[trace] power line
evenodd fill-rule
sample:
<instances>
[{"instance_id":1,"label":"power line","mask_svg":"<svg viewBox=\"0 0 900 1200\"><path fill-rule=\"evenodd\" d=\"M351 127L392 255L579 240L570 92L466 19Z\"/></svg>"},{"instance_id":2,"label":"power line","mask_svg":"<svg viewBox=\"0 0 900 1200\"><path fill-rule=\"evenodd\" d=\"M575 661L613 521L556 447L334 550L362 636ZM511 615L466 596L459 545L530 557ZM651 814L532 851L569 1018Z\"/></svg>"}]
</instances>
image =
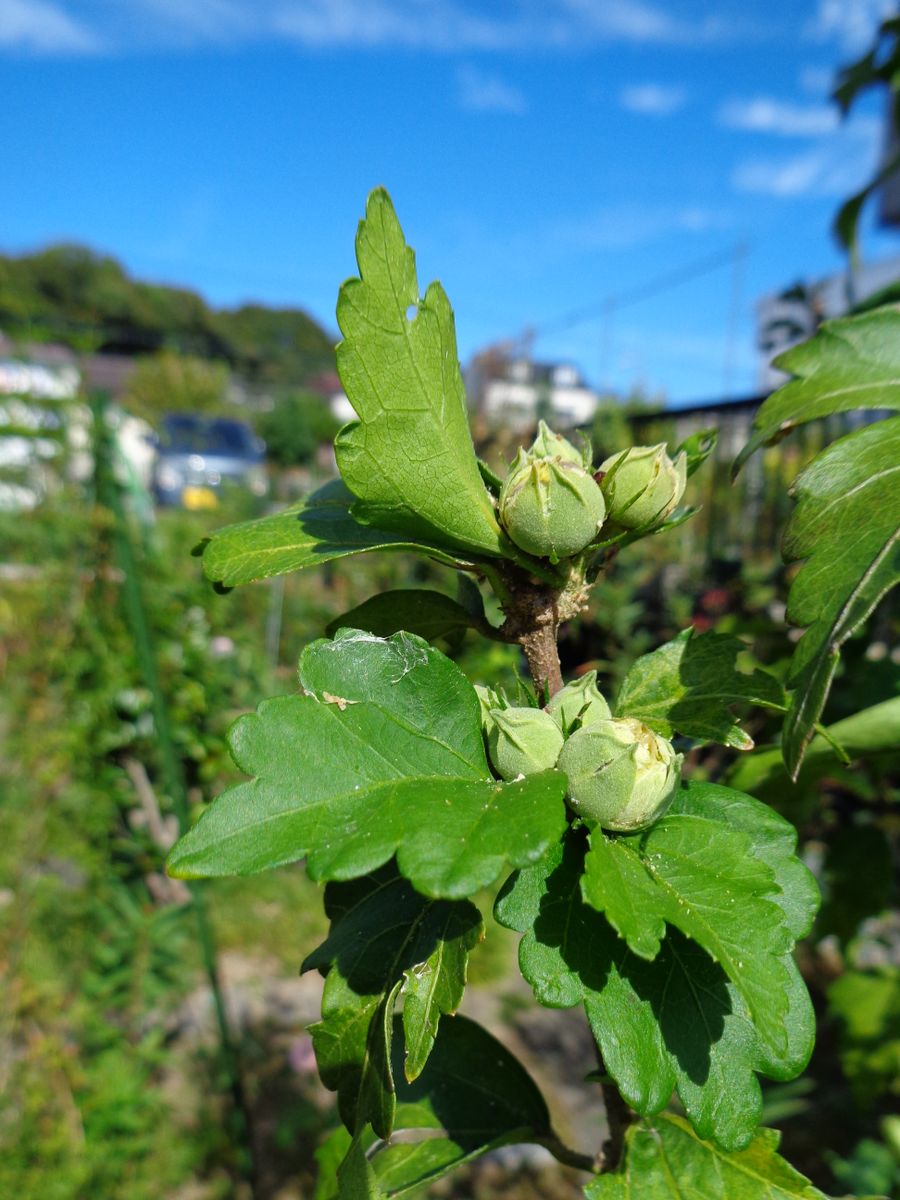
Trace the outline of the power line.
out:
<instances>
[{"instance_id":1,"label":"power line","mask_svg":"<svg viewBox=\"0 0 900 1200\"><path fill-rule=\"evenodd\" d=\"M725 251L719 251L660 275L640 285L608 295L597 301L533 327L533 336L538 337L565 331L579 324L601 317L607 317L612 309L619 310L636 304L710 273L734 262L735 258L746 255L750 243L741 242Z\"/></svg>"}]
</instances>

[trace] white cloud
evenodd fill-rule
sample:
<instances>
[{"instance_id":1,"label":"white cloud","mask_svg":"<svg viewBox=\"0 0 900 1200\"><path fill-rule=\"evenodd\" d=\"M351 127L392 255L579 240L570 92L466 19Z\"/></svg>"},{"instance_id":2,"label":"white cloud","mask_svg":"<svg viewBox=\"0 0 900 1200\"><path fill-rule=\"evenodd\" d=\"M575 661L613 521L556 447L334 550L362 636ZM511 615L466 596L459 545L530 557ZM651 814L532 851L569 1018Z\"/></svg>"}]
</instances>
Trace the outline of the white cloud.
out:
<instances>
[{"instance_id":1,"label":"white cloud","mask_svg":"<svg viewBox=\"0 0 900 1200\"><path fill-rule=\"evenodd\" d=\"M99 50L99 40L84 26L65 12L62 7L47 0L0 0L0 50L10 50L35 54L82 54Z\"/></svg>"},{"instance_id":2,"label":"white cloud","mask_svg":"<svg viewBox=\"0 0 900 1200\"><path fill-rule=\"evenodd\" d=\"M896 13L896 0L819 0L815 16L807 25L806 32L808 37L817 41L836 41L845 53L854 54L864 50L873 39L879 23L885 18Z\"/></svg>"},{"instance_id":3,"label":"white cloud","mask_svg":"<svg viewBox=\"0 0 900 1200\"><path fill-rule=\"evenodd\" d=\"M217 41L234 40L250 36L254 33L257 23L254 12L239 0L139 0L149 17L170 28L175 36L180 31L183 35L205 41Z\"/></svg>"},{"instance_id":4,"label":"white cloud","mask_svg":"<svg viewBox=\"0 0 900 1200\"><path fill-rule=\"evenodd\" d=\"M860 117L841 126L837 133L795 156L776 158L753 158L738 164L732 175L732 184L738 190L781 198L814 197L845 197L863 185L873 173L877 163L882 133L882 125L879 119Z\"/></svg>"},{"instance_id":5,"label":"white cloud","mask_svg":"<svg viewBox=\"0 0 900 1200\"><path fill-rule=\"evenodd\" d=\"M704 233L728 228L732 222L725 212L687 205L678 207L665 204L643 204L633 203L598 211L585 218L558 223L548 231L548 239L560 248L584 251L615 251L628 249L651 242L660 238L681 233Z\"/></svg>"},{"instance_id":6,"label":"white cloud","mask_svg":"<svg viewBox=\"0 0 900 1200\"><path fill-rule=\"evenodd\" d=\"M605 43L696 45L727 38L735 33L719 19L689 20L671 15L661 0L511 0L495 7L471 0L126 0L0 0L0 46L30 48L39 39L84 46L95 40L88 27L102 30L104 44L122 51L234 42L284 41L312 49L347 48L402 48L448 53L534 49L576 50Z\"/></svg>"},{"instance_id":7,"label":"white cloud","mask_svg":"<svg viewBox=\"0 0 900 1200\"><path fill-rule=\"evenodd\" d=\"M527 102L523 93L517 88L497 77L486 73L471 65L467 65L460 68L457 79L459 91L459 102L462 108L470 111L504 113L514 115L523 115L527 110Z\"/></svg>"},{"instance_id":8,"label":"white cloud","mask_svg":"<svg viewBox=\"0 0 900 1200\"><path fill-rule=\"evenodd\" d=\"M678 86L672 86L653 83L645 83L624 88L620 94L620 103L623 108L636 113L654 116L669 116L684 106L687 98L685 88Z\"/></svg>"},{"instance_id":9,"label":"white cloud","mask_svg":"<svg viewBox=\"0 0 900 1200\"><path fill-rule=\"evenodd\" d=\"M718 116L720 124L730 128L747 131L768 133L784 136L818 136L834 132L840 124L837 109L823 105L800 105L761 96L744 100L730 100L723 105Z\"/></svg>"}]
</instances>

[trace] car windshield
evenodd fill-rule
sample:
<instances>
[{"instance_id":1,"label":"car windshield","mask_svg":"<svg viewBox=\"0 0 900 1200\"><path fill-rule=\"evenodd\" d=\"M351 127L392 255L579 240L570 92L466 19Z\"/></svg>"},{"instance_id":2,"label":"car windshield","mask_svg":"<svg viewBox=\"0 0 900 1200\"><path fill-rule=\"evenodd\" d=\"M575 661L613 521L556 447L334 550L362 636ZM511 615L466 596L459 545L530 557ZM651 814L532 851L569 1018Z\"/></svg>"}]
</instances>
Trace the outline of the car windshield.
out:
<instances>
[{"instance_id":1,"label":"car windshield","mask_svg":"<svg viewBox=\"0 0 900 1200\"><path fill-rule=\"evenodd\" d=\"M244 458L254 458L258 456L256 443L251 430L242 422L219 418L205 418L187 414L167 417L164 421L160 437L161 446L167 451L175 453L187 453Z\"/></svg>"}]
</instances>

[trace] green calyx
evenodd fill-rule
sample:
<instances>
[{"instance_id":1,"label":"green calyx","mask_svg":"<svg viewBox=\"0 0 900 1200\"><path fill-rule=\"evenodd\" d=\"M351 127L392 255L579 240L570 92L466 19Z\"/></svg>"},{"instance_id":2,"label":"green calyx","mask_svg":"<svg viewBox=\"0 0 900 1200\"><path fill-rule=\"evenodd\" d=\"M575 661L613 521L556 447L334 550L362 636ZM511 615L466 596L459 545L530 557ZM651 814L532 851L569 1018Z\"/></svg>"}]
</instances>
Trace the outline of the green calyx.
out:
<instances>
[{"instance_id":1,"label":"green calyx","mask_svg":"<svg viewBox=\"0 0 900 1200\"><path fill-rule=\"evenodd\" d=\"M568 777L568 804L576 814L611 831L630 832L641 829L659 819L671 803L680 782L682 756L676 753L670 742L656 734L640 721L632 718L612 718L578 729L566 742L556 764Z\"/></svg>"},{"instance_id":2,"label":"green calyx","mask_svg":"<svg viewBox=\"0 0 900 1200\"><path fill-rule=\"evenodd\" d=\"M606 459L599 468L603 475L600 486L605 498L610 519L623 528L632 530L657 527L672 513L684 493L687 477L687 459L684 453L679 454L674 461L669 457L665 443L652 446L636 446L620 452Z\"/></svg>"},{"instance_id":3,"label":"green calyx","mask_svg":"<svg viewBox=\"0 0 900 1200\"><path fill-rule=\"evenodd\" d=\"M602 492L589 472L570 457L540 456L520 451L500 492L499 507L501 521L508 535L519 548L536 557L547 558L553 563L580 553L596 538L606 514L606 506Z\"/></svg>"},{"instance_id":4,"label":"green calyx","mask_svg":"<svg viewBox=\"0 0 900 1200\"><path fill-rule=\"evenodd\" d=\"M563 747L563 734L553 718L542 709L511 707L492 710L489 715L490 724L487 733L488 750L492 766L500 778L509 781L553 768Z\"/></svg>"},{"instance_id":5,"label":"green calyx","mask_svg":"<svg viewBox=\"0 0 900 1200\"><path fill-rule=\"evenodd\" d=\"M569 683L553 696L547 705L546 710L558 724L564 736L568 737L577 730L610 718L612 714L609 705L596 685L597 671L590 671L580 678Z\"/></svg>"}]
</instances>

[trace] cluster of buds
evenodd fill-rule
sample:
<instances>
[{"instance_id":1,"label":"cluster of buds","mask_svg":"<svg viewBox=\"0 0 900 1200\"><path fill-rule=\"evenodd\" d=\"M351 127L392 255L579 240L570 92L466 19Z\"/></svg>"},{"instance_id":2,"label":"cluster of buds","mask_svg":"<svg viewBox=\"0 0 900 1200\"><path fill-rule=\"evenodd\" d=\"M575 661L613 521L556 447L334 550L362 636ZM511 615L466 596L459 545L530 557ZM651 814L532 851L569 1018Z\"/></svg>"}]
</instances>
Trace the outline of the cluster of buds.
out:
<instances>
[{"instance_id":1,"label":"cluster of buds","mask_svg":"<svg viewBox=\"0 0 900 1200\"><path fill-rule=\"evenodd\" d=\"M482 723L492 767L500 778L509 781L558 767L568 778L567 802L574 813L590 823L615 832L631 832L645 827L662 817L679 786L682 756L675 752L670 742L634 718L615 718L596 684L595 671L558 691L545 709L509 706L500 694L484 688L478 689L482 705Z\"/></svg>"},{"instance_id":2,"label":"cluster of buds","mask_svg":"<svg viewBox=\"0 0 900 1200\"><path fill-rule=\"evenodd\" d=\"M520 449L500 490L499 517L509 537L519 548L536 557L549 559L552 564L579 554L596 541L606 522L618 529L648 531L658 526L672 513L683 495L686 481L686 457L682 452L672 461L664 444L650 447L633 447L608 458L594 475L589 447L583 453L540 421L536 439L528 450Z\"/></svg>"}]
</instances>

